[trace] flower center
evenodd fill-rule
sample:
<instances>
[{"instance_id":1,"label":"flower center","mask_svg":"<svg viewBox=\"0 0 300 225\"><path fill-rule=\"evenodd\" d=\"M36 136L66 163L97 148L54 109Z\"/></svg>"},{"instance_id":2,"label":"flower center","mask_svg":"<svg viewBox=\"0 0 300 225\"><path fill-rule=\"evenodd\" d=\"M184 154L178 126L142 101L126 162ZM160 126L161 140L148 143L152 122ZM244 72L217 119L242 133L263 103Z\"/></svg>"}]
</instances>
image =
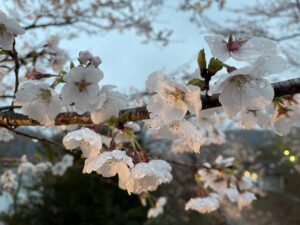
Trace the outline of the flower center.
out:
<instances>
[{"instance_id":1,"label":"flower center","mask_svg":"<svg viewBox=\"0 0 300 225\"><path fill-rule=\"evenodd\" d=\"M6 31L6 27L5 24L1 23L0 24L0 34L1 34Z\"/></svg>"},{"instance_id":2,"label":"flower center","mask_svg":"<svg viewBox=\"0 0 300 225\"><path fill-rule=\"evenodd\" d=\"M169 129L173 131L174 132L178 132L180 129L180 124L177 122L174 123L170 125L169 124Z\"/></svg>"},{"instance_id":3,"label":"flower center","mask_svg":"<svg viewBox=\"0 0 300 225\"><path fill-rule=\"evenodd\" d=\"M240 37L236 39L233 39L232 35L230 35L228 40L227 45L228 51L238 51L242 45L246 43L248 40L248 39L244 37Z\"/></svg>"},{"instance_id":4,"label":"flower center","mask_svg":"<svg viewBox=\"0 0 300 225\"><path fill-rule=\"evenodd\" d=\"M50 103L51 99L51 91L47 89L40 89L41 93L40 91L40 95L39 98L45 102Z\"/></svg>"},{"instance_id":5,"label":"flower center","mask_svg":"<svg viewBox=\"0 0 300 225\"><path fill-rule=\"evenodd\" d=\"M170 104L174 104L175 103L179 100L183 100L184 98L184 92L181 91L177 89L175 91L165 90L164 94L163 95L163 96L166 101L166 103Z\"/></svg>"},{"instance_id":6,"label":"flower center","mask_svg":"<svg viewBox=\"0 0 300 225\"><path fill-rule=\"evenodd\" d=\"M230 79L231 82L235 82L236 84L239 88L242 88L246 85L244 84L248 84L252 82L251 81L247 76L243 75L239 75L235 76L231 78Z\"/></svg>"},{"instance_id":7,"label":"flower center","mask_svg":"<svg viewBox=\"0 0 300 225\"><path fill-rule=\"evenodd\" d=\"M78 82L74 82L74 84L78 87L79 91L80 92L87 91L87 87L92 83L88 82L87 83L84 79Z\"/></svg>"}]
</instances>

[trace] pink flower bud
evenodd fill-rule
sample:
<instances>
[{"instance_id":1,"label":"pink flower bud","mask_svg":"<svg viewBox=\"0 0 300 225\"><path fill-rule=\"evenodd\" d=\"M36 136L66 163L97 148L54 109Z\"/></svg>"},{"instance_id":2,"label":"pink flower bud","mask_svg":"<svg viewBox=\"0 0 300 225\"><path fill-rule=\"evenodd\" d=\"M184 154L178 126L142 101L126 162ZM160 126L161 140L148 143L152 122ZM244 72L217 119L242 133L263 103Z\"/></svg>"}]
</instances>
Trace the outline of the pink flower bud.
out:
<instances>
[{"instance_id":1,"label":"pink flower bud","mask_svg":"<svg viewBox=\"0 0 300 225\"><path fill-rule=\"evenodd\" d=\"M97 57L93 57L91 60L91 65L96 66L94 67L98 67L102 62L100 58L101 57L95 56Z\"/></svg>"},{"instance_id":2,"label":"pink flower bud","mask_svg":"<svg viewBox=\"0 0 300 225\"><path fill-rule=\"evenodd\" d=\"M90 61L91 61L93 57L92 53L91 53L88 51L80 51L79 53L79 57L78 59L81 64L86 64Z\"/></svg>"},{"instance_id":3,"label":"pink flower bud","mask_svg":"<svg viewBox=\"0 0 300 225\"><path fill-rule=\"evenodd\" d=\"M39 80L45 78L51 77L51 75L47 73L43 73L35 70L34 68L33 70L26 73L25 77L28 79L35 80Z\"/></svg>"}]
</instances>

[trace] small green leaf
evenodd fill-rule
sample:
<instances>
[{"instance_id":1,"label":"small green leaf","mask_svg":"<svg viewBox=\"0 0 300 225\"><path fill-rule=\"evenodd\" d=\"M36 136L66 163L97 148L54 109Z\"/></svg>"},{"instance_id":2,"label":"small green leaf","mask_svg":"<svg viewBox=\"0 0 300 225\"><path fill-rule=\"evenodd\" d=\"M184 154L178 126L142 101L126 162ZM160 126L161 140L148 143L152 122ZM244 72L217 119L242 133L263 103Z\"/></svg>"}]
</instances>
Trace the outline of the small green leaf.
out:
<instances>
[{"instance_id":1,"label":"small green leaf","mask_svg":"<svg viewBox=\"0 0 300 225\"><path fill-rule=\"evenodd\" d=\"M0 49L0 55L4 54L8 54L10 53L6 50L4 50Z\"/></svg>"},{"instance_id":2,"label":"small green leaf","mask_svg":"<svg viewBox=\"0 0 300 225\"><path fill-rule=\"evenodd\" d=\"M57 77L55 80L56 82L61 83L66 83L63 78L64 77Z\"/></svg>"},{"instance_id":3,"label":"small green leaf","mask_svg":"<svg viewBox=\"0 0 300 225\"><path fill-rule=\"evenodd\" d=\"M134 133L134 131L130 129L125 129L124 132L124 136L129 140L133 140L135 138Z\"/></svg>"},{"instance_id":4,"label":"small green leaf","mask_svg":"<svg viewBox=\"0 0 300 225\"><path fill-rule=\"evenodd\" d=\"M200 90L204 90L205 88L205 81L203 80L201 80L197 78L194 78L188 81L188 85L191 85L196 86L200 88Z\"/></svg>"},{"instance_id":5,"label":"small green leaf","mask_svg":"<svg viewBox=\"0 0 300 225\"><path fill-rule=\"evenodd\" d=\"M206 73L206 62L205 53L204 49L201 49L198 54L197 60L198 64L201 74L202 77L205 77Z\"/></svg>"},{"instance_id":6,"label":"small green leaf","mask_svg":"<svg viewBox=\"0 0 300 225\"><path fill-rule=\"evenodd\" d=\"M114 116L112 116L106 123L111 126L113 127L117 127L116 126L118 122L118 118Z\"/></svg>"},{"instance_id":7,"label":"small green leaf","mask_svg":"<svg viewBox=\"0 0 300 225\"><path fill-rule=\"evenodd\" d=\"M119 119L120 121L124 123L128 121L129 119L129 112L126 112L122 113Z\"/></svg>"},{"instance_id":8,"label":"small green leaf","mask_svg":"<svg viewBox=\"0 0 300 225\"><path fill-rule=\"evenodd\" d=\"M194 177L194 178L197 184L198 182L198 185L201 181L201 176L199 174L195 174Z\"/></svg>"},{"instance_id":9,"label":"small green leaf","mask_svg":"<svg viewBox=\"0 0 300 225\"><path fill-rule=\"evenodd\" d=\"M73 62L71 62L70 65L70 69L73 69L75 66Z\"/></svg>"},{"instance_id":10,"label":"small green leaf","mask_svg":"<svg viewBox=\"0 0 300 225\"><path fill-rule=\"evenodd\" d=\"M214 57L212 59L211 57L208 67L208 74L211 76L215 75L217 72L223 68L223 63L218 59Z\"/></svg>"}]
</instances>

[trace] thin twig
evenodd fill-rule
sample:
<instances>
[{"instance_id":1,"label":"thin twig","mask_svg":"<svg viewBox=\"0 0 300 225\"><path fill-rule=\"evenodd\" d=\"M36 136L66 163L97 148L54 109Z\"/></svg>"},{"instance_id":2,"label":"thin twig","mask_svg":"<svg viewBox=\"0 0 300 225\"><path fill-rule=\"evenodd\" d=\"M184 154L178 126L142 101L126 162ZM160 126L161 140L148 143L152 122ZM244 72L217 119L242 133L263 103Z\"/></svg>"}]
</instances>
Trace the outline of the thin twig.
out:
<instances>
[{"instance_id":1,"label":"thin twig","mask_svg":"<svg viewBox=\"0 0 300 225\"><path fill-rule=\"evenodd\" d=\"M0 98L14 98L14 96L12 95L1 95Z\"/></svg>"},{"instance_id":2,"label":"thin twig","mask_svg":"<svg viewBox=\"0 0 300 225\"><path fill-rule=\"evenodd\" d=\"M192 169L196 169L202 166L201 164L190 165L186 164L171 160L164 160L172 164L179 166L188 168Z\"/></svg>"},{"instance_id":3,"label":"thin twig","mask_svg":"<svg viewBox=\"0 0 300 225\"><path fill-rule=\"evenodd\" d=\"M11 54L10 52L10 56L14 59L15 67L14 66L15 79L15 86L13 98L15 98L16 94L18 90L19 82L19 75L20 63L18 58L18 54L16 50L16 41L14 40L13 44L13 48ZM14 102L13 100L11 106L12 106L11 110L13 110Z\"/></svg>"},{"instance_id":4,"label":"thin twig","mask_svg":"<svg viewBox=\"0 0 300 225\"><path fill-rule=\"evenodd\" d=\"M37 137L32 135L19 131L15 130L15 129L8 126L3 126L7 129L15 133L15 134L30 138L30 139L34 139L39 141L48 143L54 145L63 147L63 145L54 141L46 139L47 138Z\"/></svg>"}]
</instances>

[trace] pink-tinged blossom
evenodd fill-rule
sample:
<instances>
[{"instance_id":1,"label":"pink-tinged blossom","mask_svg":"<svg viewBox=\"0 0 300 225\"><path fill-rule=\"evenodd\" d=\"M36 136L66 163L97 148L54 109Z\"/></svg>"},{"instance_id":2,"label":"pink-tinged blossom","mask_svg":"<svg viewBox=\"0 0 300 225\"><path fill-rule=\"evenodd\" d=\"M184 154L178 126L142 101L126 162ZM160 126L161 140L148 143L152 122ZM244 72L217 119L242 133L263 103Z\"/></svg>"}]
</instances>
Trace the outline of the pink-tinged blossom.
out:
<instances>
[{"instance_id":1,"label":"pink-tinged blossom","mask_svg":"<svg viewBox=\"0 0 300 225\"><path fill-rule=\"evenodd\" d=\"M26 78L32 80L38 80L50 77L52 76L51 74L40 72L35 69L32 70L27 72L25 75Z\"/></svg>"},{"instance_id":2,"label":"pink-tinged blossom","mask_svg":"<svg viewBox=\"0 0 300 225\"><path fill-rule=\"evenodd\" d=\"M95 66L97 68L102 62L101 58L97 56L95 56L91 59L90 63L91 61L91 65Z\"/></svg>"},{"instance_id":3,"label":"pink-tinged blossom","mask_svg":"<svg viewBox=\"0 0 300 225\"><path fill-rule=\"evenodd\" d=\"M79 53L79 57L78 59L80 63L85 65L90 61L92 60L93 56L91 52L87 51L80 51Z\"/></svg>"},{"instance_id":4,"label":"pink-tinged blossom","mask_svg":"<svg viewBox=\"0 0 300 225\"><path fill-rule=\"evenodd\" d=\"M254 61L261 56L267 54L275 55L277 52L277 46L275 42L271 40L261 37L248 37L244 35L240 35L234 36L230 35L228 41L225 41L225 37L218 35L216 36L205 36L205 40L209 46L212 53L212 55L216 57L222 61L225 61L231 57L239 61Z\"/></svg>"}]
</instances>

